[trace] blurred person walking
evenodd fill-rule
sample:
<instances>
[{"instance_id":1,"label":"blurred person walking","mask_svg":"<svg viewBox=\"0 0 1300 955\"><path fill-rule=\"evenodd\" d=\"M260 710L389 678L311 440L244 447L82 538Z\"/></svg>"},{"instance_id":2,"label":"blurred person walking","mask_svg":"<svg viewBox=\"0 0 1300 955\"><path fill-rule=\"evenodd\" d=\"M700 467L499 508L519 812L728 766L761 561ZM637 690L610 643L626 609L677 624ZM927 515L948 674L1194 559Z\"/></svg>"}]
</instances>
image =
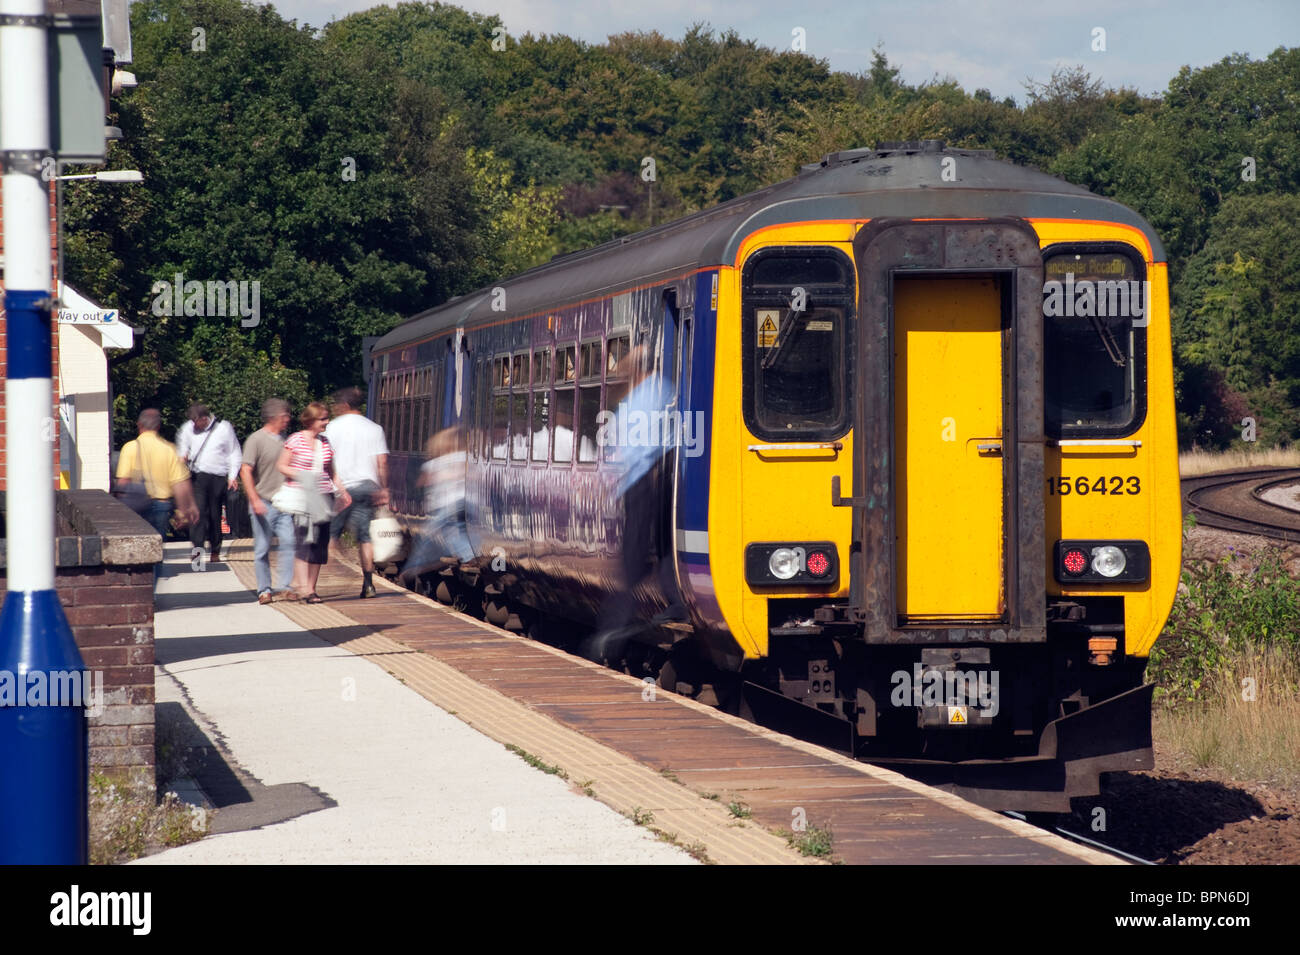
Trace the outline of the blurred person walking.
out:
<instances>
[{"instance_id":1,"label":"blurred person walking","mask_svg":"<svg viewBox=\"0 0 1300 955\"><path fill-rule=\"evenodd\" d=\"M177 451L191 470L200 518L191 528L190 542L198 553L208 541L210 562L219 562L222 538L222 508L227 490L236 490L242 459L239 442L229 422L215 419L205 404L197 403L190 407L188 422L179 430L177 437Z\"/></svg>"},{"instance_id":2,"label":"blurred person walking","mask_svg":"<svg viewBox=\"0 0 1300 955\"><path fill-rule=\"evenodd\" d=\"M299 417L303 428L286 441L277 466L287 480L273 499L276 509L293 513L295 537L294 594L291 598L301 597L308 604L318 604L323 601L315 592L321 566L327 562L332 504L335 498L344 509L352 503L347 489L338 484L333 449L324 432L329 420L329 411L321 402L311 402Z\"/></svg>"},{"instance_id":3,"label":"blurred person walking","mask_svg":"<svg viewBox=\"0 0 1300 955\"><path fill-rule=\"evenodd\" d=\"M142 410L137 420L138 437L124 445L119 455L117 471L117 496L148 520L166 542L174 511L181 526L197 522L199 515L194 500L189 473L172 444L158 436L161 420L160 411L150 408ZM154 565L156 577L160 565Z\"/></svg>"},{"instance_id":4,"label":"blurred person walking","mask_svg":"<svg viewBox=\"0 0 1300 955\"><path fill-rule=\"evenodd\" d=\"M263 426L246 439L242 453L241 479L248 501L254 539L254 566L260 605L270 603L274 593L289 593L294 567L294 552L295 544L293 514L276 509L273 499L286 479L278 466L285 442L283 434L291 419L288 402L279 398L269 398L262 405ZM277 539L278 571L273 589L269 555L273 536Z\"/></svg>"},{"instance_id":5,"label":"blurred person walking","mask_svg":"<svg viewBox=\"0 0 1300 955\"><path fill-rule=\"evenodd\" d=\"M362 598L374 597L376 593L372 580L374 565L370 526L377 508L388 503L387 476L388 449L382 427L371 420L362 413L363 402L359 388L347 387L337 392L333 399L334 419L325 431L334 451L338 474L352 501L336 515L330 529L331 541L339 542L344 529L351 529L357 543L363 574Z\"/></svg>"}]
</instances>

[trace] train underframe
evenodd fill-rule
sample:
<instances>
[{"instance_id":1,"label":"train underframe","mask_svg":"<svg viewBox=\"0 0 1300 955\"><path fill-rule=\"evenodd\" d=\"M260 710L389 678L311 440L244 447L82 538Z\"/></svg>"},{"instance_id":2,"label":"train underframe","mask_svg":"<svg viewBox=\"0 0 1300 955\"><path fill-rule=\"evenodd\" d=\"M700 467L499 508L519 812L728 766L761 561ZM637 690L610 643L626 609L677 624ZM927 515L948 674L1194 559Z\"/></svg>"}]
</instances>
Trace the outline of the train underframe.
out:
<instances>
[{"instance_id":1,"label":"train underframe","mask_svg":"<svg viewBox=\"0 0 1300 955\"><path fill-rule=\"evenodd\" d=\"M1121 602L1107 599L1053 604L1045 643L868 645L852 625L812 625L810 607L791 607L794 614L771 632L768 657L742 664L716 649L726 634L704 634L682 624L652 627L614 641L593 643L589 634L523 600L517 578L449 564L406 583L444 603L461 607L495 624L582 654L640 678L654 678L660 687L886 767L994 809L1049 813L1070 811L1070 799L1099 793L1100 773L1152 769L1151 686L1142 682L1147 659L1124 654ZM1114 652L1098 654L1098 633L1114 639Z\"/></svg>"}]
</instances>

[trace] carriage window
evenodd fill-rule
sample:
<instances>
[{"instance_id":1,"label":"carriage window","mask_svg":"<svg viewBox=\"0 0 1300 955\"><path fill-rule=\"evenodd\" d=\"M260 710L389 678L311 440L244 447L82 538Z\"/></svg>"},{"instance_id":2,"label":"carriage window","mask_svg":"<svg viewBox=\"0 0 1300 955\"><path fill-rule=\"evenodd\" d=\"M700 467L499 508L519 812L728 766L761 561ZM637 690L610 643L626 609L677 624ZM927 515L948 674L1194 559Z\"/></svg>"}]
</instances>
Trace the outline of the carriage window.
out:
<instances>
[{"instance_id":1,"label":"carriage window","mask_svg":"<svg viewBox=\"0 0 1300 955\"><path fill-rule=\"evenodd\" d=\"M583 344L580 349L578 401L578 461L585 463L597 461L597 438L599 427L598 415L601 409L601 341Z\"/></svg>"},{"instance_id":2,"label":"carriage window","mask_svg":"<svg viewBox=\"0 0 1300 955\"><path fill-rule=\"evenodd\" d=\"M527 459L530 434L529 429L529 355L514 355L512 364L511 425L510 429L511 439L511 460L520 461Z\"/></svg>"},{"instance_id":3,"label":"carriage window","mask_svg":"<svg viewBox=\"0 0 1300 955\"><path fill-rule=\"evenodd\" d=\"M548 458L549 450L550 423L549 418L551 394L550 389L550 351L539 351L534 353L533 364L534 387L532 417L531 452L531 461L545 462Z\"/></svg>"},{"instance_id":4,"label":"carriage window","mask_svg":"<svg viewBox=\"0 0 1300 955\"><path fill-rule=\"evenodd\" d=\"M844 254L830 249L783 249L759 252L745 266L742 342L744 357L745 422L755 436L772 440L830 439L846 432L851 414L851 365L845 360L851 349L855 286L852 264Z\"/></svg>"},{"instance_id":5,"label":"carriage window","mask_svg":"<svg viewBox=\"0 0 1300 955\"><path fill-rule=\"evenodd\" d=\"M1045 257L1043 305L1044 327L1044 419L1047 433L1054 437L1097 437L1125 435L1138 428L1145 416L1145 333L1147 301L1144 268L1139 257L1125 246L1083 246L1055 247Z\"/></svg>"},{"instance_id":6,"label":"carriage window","mask_svg":"<svg viewBox=\"0 0 1300 955\"><path fill-rule=\"evenodd\" d=\"M627 335L609 338L606 355L606 377L626 375L626 370L618 366L627 355L629 351L629 339Z\"/></svg>"},{"instance_id":7,"label":"carriage window","mask_svg":"<svg viewBox=\"0 0 1300 955\"><path fill-rule=\"evenodd\" d=\"M508 357L494 358L494 392L492 396L492 415L490 441L492 459L503 460L507 457L507 447L509 439L510 394L508 390L509 384L509 367L510 361Z\"/></svg>"},{"instance_id":8,"label":"carriage window","mask_svg":"<svg viewBox=\"0 0 1300 955\"><path fill-rule=\"evenodd\" d=\"M557 382L572 382L576 380L577 367L576 362L576 350L574 346L567 346L557 351L556 364L556 376Z\"/></svg>"},{"instance_id":9,"label":"carriage window","mask_svg":"<svg viewBox=\"0 0 1300 955\"><path fill-rule=\"evenodd\" d=\"M553 452L553 461L557 463L568 463L572 461L572 455L574 420L575 390L572 386L564 387L557 385L554 393L553 426L554 437Z\"/></svg>"}]
</instances>

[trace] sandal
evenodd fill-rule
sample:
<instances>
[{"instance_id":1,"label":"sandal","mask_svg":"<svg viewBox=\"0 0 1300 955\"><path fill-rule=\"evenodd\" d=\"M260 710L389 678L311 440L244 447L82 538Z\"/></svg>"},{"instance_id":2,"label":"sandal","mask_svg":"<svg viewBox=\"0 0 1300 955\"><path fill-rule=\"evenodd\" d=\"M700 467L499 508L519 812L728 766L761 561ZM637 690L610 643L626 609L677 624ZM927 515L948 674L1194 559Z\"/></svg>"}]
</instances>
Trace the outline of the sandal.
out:
<instances>
[{"instance_id":1,"label":"sandal","mask_svg":"<svg viewBox=\"0 0 1300 955\"><path fill-rule=\"evenodd\" d=\"M324 603L323 599L313 592L304 598L302 598L304 603L314 605Z\"/></svg>"},{"instance_id":2,"label":"sandal","mask_svg":"<svg viewBox=\"0 0 1300 955\"><path fill-rule=\"evenodd\" d=\"M294 590L290 589L283 592L283 599L290 601L299 601L302 599L301 595Z\"/></svg>"}]
</instances>

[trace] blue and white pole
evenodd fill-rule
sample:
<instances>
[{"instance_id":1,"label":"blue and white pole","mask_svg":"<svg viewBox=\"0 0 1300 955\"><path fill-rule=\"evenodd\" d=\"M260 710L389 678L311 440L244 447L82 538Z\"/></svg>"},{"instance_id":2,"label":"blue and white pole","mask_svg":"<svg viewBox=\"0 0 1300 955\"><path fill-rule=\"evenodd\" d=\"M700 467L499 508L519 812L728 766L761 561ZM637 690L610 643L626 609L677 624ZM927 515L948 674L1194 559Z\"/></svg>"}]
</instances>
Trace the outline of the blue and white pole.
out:
<instances>
[{"instance_id":1,"label":"blue and white pole","mask_svg":"<svg viewBox=\"0 0 1300 955\"><path fill-rule=\"evenodd\" d=\"M46 0L0 0L0 153L4 163L3 210L7 344L5 387L7 444L6 545L7 594L0 615L0 864L84 864L87 860L87 727L81 699L59 699L53 688L75 672L77 687L84 686L84 664L54 588L54 503L52 386L50 205L41 163L50 155Z\"/></svg>"}]
</instances>

